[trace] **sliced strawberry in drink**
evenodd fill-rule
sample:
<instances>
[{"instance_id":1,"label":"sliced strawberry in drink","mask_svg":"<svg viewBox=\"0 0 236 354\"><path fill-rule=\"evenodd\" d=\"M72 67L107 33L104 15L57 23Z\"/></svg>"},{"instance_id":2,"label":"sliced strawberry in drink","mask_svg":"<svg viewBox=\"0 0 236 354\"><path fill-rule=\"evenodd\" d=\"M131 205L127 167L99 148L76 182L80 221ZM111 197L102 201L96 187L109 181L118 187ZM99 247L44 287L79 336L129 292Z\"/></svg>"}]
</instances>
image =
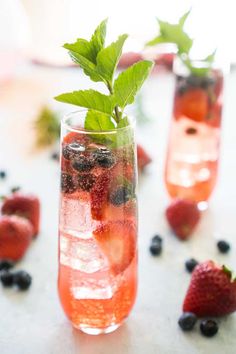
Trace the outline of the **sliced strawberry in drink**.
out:
<instances>
[{"instance_id":1,"label":"sliced strawberry in drink","mask_svg":"<svg viewBox=\"0 0 236 354\"><path fill-rule=\"evenodd\" d=\"M132 222L135 222L136 216L137 207L136 205L136 201L135 199L131 199L124 204L117 206L113 205L110 203L105 207L104 214L104 220L109 221L107 220L112 220L129 219L134 221Z\"/></svg>"},{"instance_id":2,"label":"sliced strawberry in drink","mask_svg":"<svg viewBox=\"0 0 236 354\"><path fill-rule=\"evenodd\" d=\"M92 188L90 196L91 196L91 210L92 218L96 220L102 220L104 212L104 209L108 201L108 193L110 182L110 176L109 172L104 172L97 177L94 184L94 187Z\"/></svg>"},{"instance_id":3,"label":"sliced strawberry in drink","mask_svg":"<svg viewBox=\"0 0 236 354\"><path fill-rule=\"evenodd\" d=\"M85 134L77 132L70 132L64 136L63 143L68 144L76 142L83 144L88 143L89 138Z\"/></svg>"},{"instance_id":4,"label":"sliced strawberry in drink","mask_svg":"<svg viewBox=\"0 0 236 354\"><path fill-rule=\"evenodd\" d=\"M133 222L126 220L122 221L120 220L107 222L101 225L95 230L93 234L98 244L103 252L107 258L110 264L111 269L114 275L116 275L124 271L128 267L132 260L135 254L136 248L136 228Z\"/></svg>"},{"instance_id":5,"label":"sliced strawberry in drink","mask_svg":"<svg viewBox=\"0 0 236 354\"><path fill-rule=\"evenodd\" d=\"M174 115L177 119L182 117L185 116L195 121L200 122L204 121L206 118L208 111L208 109L209 101L207 92L203 89L195 88L197 89L190 89L186 91L186 92L182 94L178 94L175 96L174 109Z\"/></svg>"}]
</instances>

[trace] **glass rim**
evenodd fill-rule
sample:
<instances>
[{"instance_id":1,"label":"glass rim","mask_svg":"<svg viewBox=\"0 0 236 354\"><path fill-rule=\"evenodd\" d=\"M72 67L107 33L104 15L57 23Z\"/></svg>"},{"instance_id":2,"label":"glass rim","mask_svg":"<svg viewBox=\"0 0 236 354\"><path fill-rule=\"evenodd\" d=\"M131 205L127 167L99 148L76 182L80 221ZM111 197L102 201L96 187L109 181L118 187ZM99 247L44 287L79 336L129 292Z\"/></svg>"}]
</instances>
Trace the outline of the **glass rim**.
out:
<instances>
[{"instance_id":1,"label":"glass rim","mask_svg":"<svg viewBox=\"0 0 236 354\"><path fill-rule=\"evenodd\" d=\"M68 120L75 115L89 111L86 109L80 109L82 110L77 110L64 114L62 118L61 119L61 127L63 127L69 131L74 132L86 134L101 134L99 135L116 134L117 134L118 130L119 132L127 130L131 128L134 128L136 124L136 120L133 115L130 116L126 115L128 116L130 121L128 125L124 127L107 130L101 130L103 131L97 130L91 130L84 128L81 127L77 128L74 127L69 124Z\"/></svg>"}]
</instances>

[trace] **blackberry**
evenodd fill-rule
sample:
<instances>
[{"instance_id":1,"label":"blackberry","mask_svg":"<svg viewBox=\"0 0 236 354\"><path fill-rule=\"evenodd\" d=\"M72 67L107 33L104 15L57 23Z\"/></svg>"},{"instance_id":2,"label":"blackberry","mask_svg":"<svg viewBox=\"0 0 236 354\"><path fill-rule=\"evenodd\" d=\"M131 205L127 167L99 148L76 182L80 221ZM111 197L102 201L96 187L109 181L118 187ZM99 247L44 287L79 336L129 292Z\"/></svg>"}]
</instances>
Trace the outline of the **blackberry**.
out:
<instances>
[{"instance_id":1,"label":"blackberry","mask_svg":"<svg viewBox=\"0 0 236 354\"><path fill-rule=\"evenodd\" d=\"M21 290L27 290L30 286L32 282L32 278L29 273L28 273L25 271L19 271L14 274L14 284Z\"/></svg>"},{"instance_id":2,"label":"blackberry","mask_svg":"<svg viewBox=\"0 0 236 354\"><path fill-rule=\"evenodd\" d=\"M116 160L112 152L106 148L101 148L96 151L95 151L93 155L95 160L98 165L104 168L109 168L113 166L115 164Z\"/></svg>"},{"instance_id":3,"label":"blackberry","mask_svg":"<svg viewBox=\"0 0 236 354\"><path fill-rule=\"evenodd\" d=\"M59 153L57 152L53 152L51 155L51 159L57 161L59 161Z\"/></svg>"},{"instance_id":4,"label":"blackberry","mask_svg":"<svg viewBox=\"0 0 236 354\"><path fill-rule=\"evenodd\" d=\"M72 167L77 171L80 172L88 172L93 168L95 164L94 165L94 160L86 156L82 155L75 158L72 163Z\"/></svg>"},{"instance_id":5,"label":"blackberry","mask_svg":"<svg viewBox=\"0 0 236 354\"><path fill-rule=\"evenodd\" d=\"M62 149L62 153L63 157L67 160L69 160L76 157L78 155L85 151L85 147L82 145L76 142L75 142L68 144L64 145Z\"/></svg>"},{"instance_id":6,"label":"blackberry","mask_svg":"<svg viewBox=\"0 0 236 354\"><path fill-rule=\"evenodd\" d=\"M197 319L196 315L190 312L186 312L182 314L178 321L178 323L180 327L183 331L189 331L193 329L197 321Z\"/></svg>"},{"instance_id":7,"label":"blackberry","mask_svg":"<svg viewBox=\"0 0 236 354\"><path fill-rule=\"evenodd\" d=\"M61 176L61 188L62 192L67 193L73 193L76 189L76 184L75 184L71 175L67 173L62 173Z\"/></svg>"},{"instance_id":8,"label":"blackberry","mask_svg":"<svg viewBox=\"0 0 236 354\"><path fill-rule=\"evenodd\" d=\"M160 255L162 252L162 242L163 242L162 238L158 235L154 235L151 241L151 244L149 248L151 254L155 256L158 255Z\"/></svg>"},{"instance_id":9,"label":"blackberry","mask_svg":"<svg viewBox=\"0 0 236 354\"><path fill-rule=\"evenodd\" d=\"M0 177L1 179L5 179L7 175L5 171L3 170L1 170L0 173Z\"/></svg>"},{"instance_id":10,"label":"blackberry","mask_svg":"<svg viewBox=\"0 0 236 354\"><path fill-rule=\"evenodd\" d=\"M110 193L109 199L110 203L116 206L118 206L122 204L125 204L130 198L130 192L127 187L124 186L120 187L116 190Z\"/></svg>"},{"instance_id":11,"label":"blackberry","mask_svg":"<svg viewBox=\"0 0 236 354\"><path fill-rule=\"evenodd\" d=\"M83 174L78 176L78 187L85 191L90 191L92 188L95 182L95 177L93 175L89 174Z\"/></svg>"}]
</instances>

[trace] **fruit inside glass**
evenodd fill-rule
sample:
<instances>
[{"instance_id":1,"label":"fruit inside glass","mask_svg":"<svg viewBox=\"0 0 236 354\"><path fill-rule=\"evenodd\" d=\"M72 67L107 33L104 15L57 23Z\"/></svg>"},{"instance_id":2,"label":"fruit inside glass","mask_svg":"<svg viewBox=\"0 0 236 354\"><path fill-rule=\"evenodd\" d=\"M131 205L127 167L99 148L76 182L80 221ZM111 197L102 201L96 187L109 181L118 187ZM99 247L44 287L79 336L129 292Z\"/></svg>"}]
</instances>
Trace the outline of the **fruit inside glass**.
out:
<instances>
[{"instance_id":1,"label":"fruit inside glass","mask_svg":"<svg viewBox=\"0 0 236 354\"><path fill-rule=\"evenodd\" d=\"M167 154L165 172L165 180L168 191L171 197L176 197L190 199L207 206L207 202L214 188L216 183L219 158L220 136L222 113L223 76L221 71L212 67L206 75L200 76L188 73L180 64L177 58L175 65L176 82L171 126ZM200 68L203 63L199 62L194 64Z\"/></svg>"},{"instance_id":2,"label":"fruit inside glass","mask_svg":"<svg viewBox=\"0 0 236 354\"><path fill-rule=\"evenodd\" d=\"M61 179L59 237L59 266L58 287L61 304L67 316L74 326L86 333L92 334L109 333L119 327L129 314L134 304L137 287L137 211L136 188L137 175L136 168L136 148L134 136L134 121L130 121L129 126L115 130L105 131L89 131L84 129L85 110L67 115L62 121L61 140Z\"/></svg>"}]
</instances>

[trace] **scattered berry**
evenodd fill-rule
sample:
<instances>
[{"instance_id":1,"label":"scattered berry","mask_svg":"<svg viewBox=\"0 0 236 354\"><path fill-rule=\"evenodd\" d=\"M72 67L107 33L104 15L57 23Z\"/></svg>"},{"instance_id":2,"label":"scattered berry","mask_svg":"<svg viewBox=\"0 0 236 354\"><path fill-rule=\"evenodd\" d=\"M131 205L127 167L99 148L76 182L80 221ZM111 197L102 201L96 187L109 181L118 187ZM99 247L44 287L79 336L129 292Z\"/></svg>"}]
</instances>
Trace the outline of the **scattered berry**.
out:
<instances>
[{"instance_id":1,"label":"scattered berry","mask_svg":"<svg viewBox=\"0 0 236 354\"><path fill-rule=\"evenodd\" d=\"M7 175L5 171L3 170L1 170L0 173L0 177L1 179L5 179Z\"/></svg>"},{"instance_id":2,"label":"scattered berry","mask_svg":"<svg viewBox=\"0 0 236 354\"><path fill-rule=\"evenodd\" d=\"M192 258L190 259L185 262L185 266L186 270L190 273L192 273L195 268L198 264L198 261L195 259Z\"/></svg>"},{"instance_id":3,"label":"scattered berry","mask_svg":"<svg viewBox=\"0 0 236 354\"><path fill-rule=\"evenodd\" d=\"M222 253L228 253L230 249L230 245L227 241L221 240L217 242L217 246L219 251Z\"/></svg>"},{"instance_id":4,"label":"scattered berry","mask_svg":"<svg viewBox=\"0 0 236 354\"><path fill-rule=\"evenodd\" d=\"M20 186L16 186L11 188L11 193L16 193L17 192L22 188Z\"/></svg>"},{"instance_id":5,"label":"scattered berry","mask_svg":"<svg viewBox=\"0 0 236 354\"><path fill-rule=\"evenodd\" d=\"M33 233L33 228L31 223L25 218L14 215L9 216L5 215L0 218L0 259L8 259L14 261L20 260L26 252L29 246L32 239Z\"/></svg>"},{"instance_id":6,"label":"scattered berry","mask_svg":"<svg viewBox=\"0 0 236 354\"><path fill-rule=\"evenodd\" d=\"M179 326L180 326L183 331L189 331L193 329L197 321L197 318L195 314L190 312L186 312L182 314L178 321Z\"/></svg>"},{"instance_id":7,"label":"scattered berry","mask_svg":"<svg viewBox=\"0 0 236 354\"><path fill-rule=\"evenodd\" d=\"M27 290L30 286L32 282L32 278L29 273L28 273L25 271L19 271L14 274L14 284L17 285L20 290Z\"/></svg>"},{"instance_id":8,"label":"scattered berry","mask_svg":"<svg viewBox=\"0 0 236 354\"><path fill-rule=\"evenodd\" d=\"M197 129L192 127L188 127L190 128L187 128L185 132L187 133L185 134L191 135L195 135L197 133Z\"/></svg>"},{"instance_id":9,"label":"scattered berry","mask_svg":"<svg viewBox=\"0 0 236 354\"><path fill-rule=\"evenodd\" d=\"M116 206L118 206L122 204L125 204L130 198L130 192L128 188L124 186L120 187L116 190L110 193L109 199L110 203Z\"/></svg>"},{"instance_id":10,"label":"scattered berry","mask_svg":"<svg viewBox=\"0 0 236 354\"><path fill-rule=\"evenodd\" d=\"M203 335L207 337L213 337L216 333L217 335L218 329L218 325L216 321L209 319L205 319L207 320L202 320L200 324L200 330Z\"/></svg>"},{"instance_id":11,"label":"scattered berry","mask_svg":"<svg viewBox=\"0 0 236 354\"><path fill-rule=\"evenodd\" d=\"M62 192L67 193L72 193L76 190L77 186L74 182L72 177L71 175L66 173L62 173L61 176L61 188Z\"/></svg>"},{"instance_id":12,"label":"scattered berry","mask_svg":"<svg viewBox=\"0 0 236 354\"><path fill-rule=\"evenodd\" d=\"M179 239L184 240L188 238L194 230L200 219L200 212L196 203L192 201L188 200L180 199L175 199L166 210L166 217L172 229L175 234Z\"/></svg>"},{"instance_id":13,"label":"scattered berry","mask_svg":"<svg viewBox=\"0 0 236 354\"><path fill-rule=\"evenodd\" d=\"M193 272L188 290L185 297L183 305L183 312L194 312L198 317L213 316L222 316L236 311L236 281L233 277L231 271L224 266L219 266L212 261L207 261L198 265Z\"/></svg>"},{"instance_id":14,"label":"scattered berry","mask_svg":"<svg viewBox=\"0 0 236 354\"><path fill-rule=\"evenodd\" d=\"M104 168L108 168L112 167L115 163L116 161L114 156L111 151L106 148L101 148L97 150L96 150L93 155L95 160L98 165Z\"/></svg>"},{"instance_id":15,"label":"scattered berry","mask_svg":"<svg viewBox=\"0 0 236 354\"><path fill-rule=\"evenodd\" d=\"M14 266L14 264L11 260L5 259L1 260L0 261L0 271L4 270L8 270Z\"/></svg>"},{"instance_id":16,"label":"scattered berry","mask_svg":"<svg viewBox=\"0 0 236 354\"><path fill-rule=\"evenodd\" d=\"M94 185L95 181L95 177L91 174L82 174L78 176L78 187L85 191L90 191L91 189Z\"/></svg>"},{"instance_id":17,"label":"scattered berry","mask_svg":"<svg viewBox=\"0 0 236 354\"><path fill-rule=\"evenodd\" d=\"M57 152L53 152L51 155L51 159L57 161L59 161L59 153Z\"/></svg>"},{"instance_id":18,"label":"scattered berry","mask_svg":"<svg viewBox=\"0 0 236 354\"><path fill-rule=\"evenodd\" d=\"M89 172L94 166L94 161L90 158L86 156L82 155L77 157L73 160L72 165L72 166L76 171L81 172Z\"/></svg>"},{"instance_id":19,"label":"scattered berry","mask_svg":"<svg viewBox=\"0 0 236 354\"><path fill-rule=\"evenodd\" d=\"M138 144L137 147L137 154L138 168L141 173L145 168L152 160L151 158L141 145Z\"/></svg>"},{"instance_id":20,"label":"scattered berry","mask_svg":"<svg viewBox=\"0 0 236 354\"><path fill-rule=\"evenodd\" d=\"M158 235L154 235L152 239L152 243L162 243L163 241L162 237Z\"/></svg>"},{"instance_id":21,"label":"scattered berry","mask_svg":"<svg viewBox=\"0 0 236 354\"><path fill-rule=\"evenodd\" d=\"M11 287L13 285L14 281L14 277L13 273L10 272L6 270L5 270L0 273L0 279L2 283L3 286L7 287Z\"/></svg>"},{"instance_id":22,"label":"scattered berry","mask_svg":"<svg viewBox=\"0 0 236 354\"><path fill-rule=\"evenodd\" d=\"M111 269L115 275L120 273L124 271L129 265L133 259L135 254L136 246L136 228L133 222L128 220L119 220L115 221L111 221L100 225L93 233L94 236L100 247L109 261Z\"/></svg>"},{"instance_id":23,"label":"scattered berry","mask_svg":"<svg viewBox=\"0 0 236 354\"><path fill-rule=\"evenodd\" d=\"M160 243L153 243L149 246L151 247L149 248L152 255L157 256L155 255L160 255L162 251L162 244Z\"/></svg>"},{"instance_id":24,"label":"scattered berry","mask_svg":"<svg viewBox=\"0 0 236 354\"><path fill-rule=\"evenodd\" d=\"M2 212L3 214L12 215L16 215L24 217L28 219L31 223L33 227L33 235L35 236L39 233L40 219L40 202L37 196L31 194L13 193L12 195L4 199L4 201L2 207Z\"/></svg>"}]
</instances>

